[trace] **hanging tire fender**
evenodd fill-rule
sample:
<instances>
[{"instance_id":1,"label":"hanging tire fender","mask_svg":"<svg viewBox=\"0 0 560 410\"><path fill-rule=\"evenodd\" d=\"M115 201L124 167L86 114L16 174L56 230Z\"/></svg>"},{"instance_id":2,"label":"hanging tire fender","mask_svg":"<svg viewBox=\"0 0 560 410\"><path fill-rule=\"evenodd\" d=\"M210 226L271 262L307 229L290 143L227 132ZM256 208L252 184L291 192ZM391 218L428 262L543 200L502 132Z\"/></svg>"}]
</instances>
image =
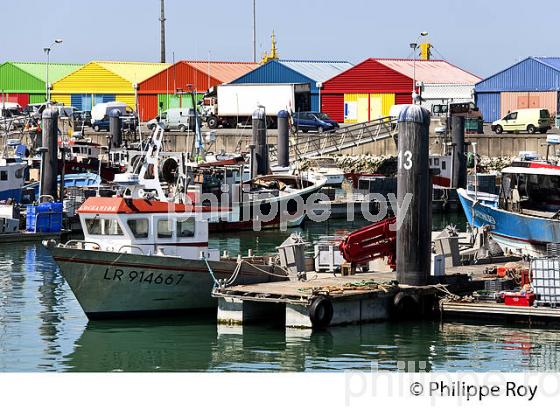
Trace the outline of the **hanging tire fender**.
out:
<instances>
[{"instance_id":1,"label":"hanging tire fender","mask_svg":"<svg viewBox=\"0 0 560 410\"><path fill-rule=\"evenodd\" d=\"M308 309L309 317L314 328L323 328L327 327L330 323L332 319L334 311L331 299L325 296L321 295L314 299Z\"/></svg>"},{"instance_id":2,"label":"hanging tire fender","mask_svg":"<svg viewBox=\"0 0 560 410\"><path fill-rule=\"evenodd\" d=\"M419 295L406 292L398 292L393 299L393 305L392 307L393 315L400 319L413 318L419 315L420 305L421 307Z\"/></svg>"}]
</instances>

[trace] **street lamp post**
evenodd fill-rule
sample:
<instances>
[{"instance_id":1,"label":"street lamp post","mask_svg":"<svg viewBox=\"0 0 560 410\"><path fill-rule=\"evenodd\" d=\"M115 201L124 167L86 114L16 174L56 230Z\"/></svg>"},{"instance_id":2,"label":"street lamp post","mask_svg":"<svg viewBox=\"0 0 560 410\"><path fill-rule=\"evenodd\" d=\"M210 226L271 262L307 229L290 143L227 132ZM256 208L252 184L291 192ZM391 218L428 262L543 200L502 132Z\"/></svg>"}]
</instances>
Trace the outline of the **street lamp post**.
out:
<instances>
[{"instance_id":1,"label":"street lamp post","mask_svg":"<svg viewBox=\"0 0 560 410\"><path fill-rule=\"evenodd\" d=\"M50 53L52 49L53 45L60 44L64 41L61 39L57 39L48 47L46 47L42 50L45 52L46 56L46 73L45 77L46 81L46 100L47 104L50 104L50 92L49 75Z\"/></svg>"},{"instance_id":2,"label":"street lamp post","mask_svg":"<svg viewBox=\"0 0 560 410\"><path fill-rule=\"evenodd\" d=\"M413 84L412 97L414 105L417 102L418 96L416 92L416 76L415 69L416 55L416 51L418 48L419 42L421 38L427 36L428 32L423 31L425 32L421 32L417 38L416 42L412 43L410 43L410 47L413 51Z\"/></svg>"}]
</instances>

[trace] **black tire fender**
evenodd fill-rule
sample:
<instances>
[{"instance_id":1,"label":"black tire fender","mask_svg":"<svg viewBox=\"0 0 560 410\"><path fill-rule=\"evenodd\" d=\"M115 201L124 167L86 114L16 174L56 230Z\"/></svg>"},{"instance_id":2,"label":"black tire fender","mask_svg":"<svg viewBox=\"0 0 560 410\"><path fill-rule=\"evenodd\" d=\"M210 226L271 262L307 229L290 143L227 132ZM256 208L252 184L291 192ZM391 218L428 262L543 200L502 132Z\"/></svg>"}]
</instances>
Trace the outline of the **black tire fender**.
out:
<instances>
[{"instance_id":1,"label":"black tire fender","mask_svg":"<svg viewBox=\"0 0 560 410\"><path fill-rule=\"evenodd\" d=\"M420 299L418 295L405 292L398 292L393 299L393 316L398 319L409 319L418 317L420 312Z\"/></svg>"},{"instance_id":2,"label":"black tire fender","mask_svg":"<svg viewBox=\"0 0 560 410\"><path fill-rule=\"evenodd\" d=\"M314 299L308 309L311 322L314 328L323 328L327 327L330 323L332 319L334 311L331 299L325 296L321 295Z\"/></svg>"}]
</instances>

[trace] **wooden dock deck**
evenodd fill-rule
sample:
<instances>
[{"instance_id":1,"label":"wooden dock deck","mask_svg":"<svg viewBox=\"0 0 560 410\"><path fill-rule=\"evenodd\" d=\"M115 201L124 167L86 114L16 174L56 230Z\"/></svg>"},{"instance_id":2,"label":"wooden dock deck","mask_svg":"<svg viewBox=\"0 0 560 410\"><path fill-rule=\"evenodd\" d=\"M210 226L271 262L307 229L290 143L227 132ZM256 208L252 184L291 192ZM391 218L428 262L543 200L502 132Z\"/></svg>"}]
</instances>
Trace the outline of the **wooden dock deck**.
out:
<instances>
[{"instance_id":1,"label":"wooden dock deck","mask_svg":"<svg viewBox=\"0 0 560 410\"><path fill-rule=\"evenodd\" d=\"M426 312L442 310L444 318L453 315L474 315L501 316L505 315L535 317L560 317L560 309L542 308L521 308L490 303L463 303L446 301L438 304L438 299L453 294L465 295L485 288L485 281L496 279L496 275L488 273L495 267L514 260L525 266L526 262L513 258L502 257L493 259L481 264L447 268L445 276L431 277L434 283L426 286L413 286L401 285L396 282L396 273L390 271L358 274L346 276L312 272L307 273L307 281L284 281L245 285L239 285L215 289L212 296L219 298L218 309L218 322L224 324L243 324L262 320L266 321L273 316L281 315L286 327L315 327L314 313L318 304L322 305L321 309L327 309L326 315L331 317L325 320L329 326L333 325L391 319L399 309L408 309L408 313L415 310Z\"/></svg>"}]
</instances>

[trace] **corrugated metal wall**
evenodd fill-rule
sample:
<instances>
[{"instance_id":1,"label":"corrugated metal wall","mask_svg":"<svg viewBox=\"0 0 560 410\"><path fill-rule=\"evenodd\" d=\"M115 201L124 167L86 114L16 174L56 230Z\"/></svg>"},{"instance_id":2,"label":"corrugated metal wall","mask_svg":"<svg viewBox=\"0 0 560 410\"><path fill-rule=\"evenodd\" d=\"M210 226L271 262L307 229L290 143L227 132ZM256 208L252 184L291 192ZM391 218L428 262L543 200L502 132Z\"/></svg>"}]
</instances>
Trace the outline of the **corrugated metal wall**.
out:
<instances>
[{"instance_id":1,"label":"corrugated metal wall","mask_svg":"<svg viewBox=\"0 0 560 410\"><path fill-rule=\"evenodd\" d=\"M40 91L45 89L45 83L39 79L35 77L15 66L9 62L0 65L0 90L10 93L11 92L25 92Z\"/></svg>"},{"instance_id":2,"label":"corrugated metal wall","mask_svg":"<svg viewBox=\"0 0 560 410\"><path fill-rule=\"evenodd\" d=\"M185 91L188 91L187 85L192 85L194 90L201 92L205 92L209 88L221 84L219 80L204 72L196 69L187 62L182 61L168 68L140 83L139 84L139 91L142 95L151 94L157 94L174 93L177 88L181 88Z\"/></svg>"},{"instance_id":3,"label":"corrugated metal wall","mask_svg":"<svg viewBox=\"0 0 560 410\"><path fill-rule=\"evenodd\" d=\"M483 121L488 123L495 121L500 118L500 92L495 92L489 93L483 92L485 93L476 93L475 98L477 107L479 108L481 113L483 117Z\"/></svg>"},{"instance_id":4,"label":"corrugated metal wall","mask_svg":"<svg viewBox=\"0 0 560 410\"><path fill-rule=\"evenodd\" d=\"M528 108L547 108L554 117L558 111L558 97L559 93L555 91L550 92L505 92L501 93L500 108L501 108L500 113L501 119L510 111Z\"/></svg>"},{"instance_id":5,"label":"corrugated metal wall","mask_svg":"<svg viewBox=\"0 0 560 410\"><path fill-rule=\"evenodd\" d=\"M375 93L370 95L370 120L382 117L388 116L391 108L395 103L395 94L391 93Z\"/></svg>"},{"instance_id":6,"label":"corrugated metal wall","mask_svg":"<svg viewBox=\"0 0 560 410\"><path fill-rule=\"evenodd\" d=\"M146 121L150 120L154 118L158 115L158 95L138 95L138 105L139 103L138 112L141 120Z\"/></svg>"},{"instance_id":7,"label":"corrugated metal wall","mask_svg":"<svg viewBox=\"0 0 560 410\"><path fill-rule=\"evenodd\" d=\"M360 123L383 117L388 115L390 110L391 106L395 104L395 94L389 93L374 93L370 94L366 93L349 93L344 95L344 123Z\"/></svg>"},{"instance_id":8,"label":"corrugated metal wall","mask_svg":"<svg viewBox=\"0 0 560 410\"><path fill-rule=\"evenodd\" d=\"M134 111L136 108L136 96L133 94L119 94L114 96L114 101L119 101L124 103L131 107Z\"/></svg>"},{"instance_id":9,"label":"corrugated metal wall","mask_svg":"<svg viewBox=\"0 0 560 410\"><path fill-rule=\"evenodd\" d=\"M102 67L96 63L88 63L83 67L53 84L53 93L67 94L80 93L102 94L107 93L129 93L133 91L131 83L118 75Z\"/></svg>"},{"instance_id":10,"label":"corrugated metal wall","mask_svg":"<svg viewBox=\"0 0 560 410\"><path fill-rule=\"evenodd\" d=\"M341 123L344 122L344 94L321 94L321 111L327 114L334 120Z\"/></svg>"},{"instance_id":11,"label":"corrugated metal wall","mask_svg":"<svg viewBox=\"0 0 560 410\"><path fill-rule=\"evenodd\" d=\"M38 104L43 103L46 101L46 97L45 94L30 94L29 97L29 103L32 104ZM69 100L68 98L68 104L64 104L66 105L70 105Z\"/></svg>"},{"instance_id":12,"label":"corrugated metal wall","mask_svg":"<svg viewBox=\"0 0 560 410\"><path fill-rule=\"evenodd\" d=\"M412 87L412 79L391 69L388 67L372 59L368 59L323 83L323 93L360 93L364 92L371 93L411 93Z\"/></svg>"},{"instance_id":13,"label":"corrugated metal wall","mask_svg":"<svg viewBox=\"0 0 560 410\"><path fill-rule=\"evenodd\" d=\"M411 92L407 92L409 93L403 93L395 94L395 104L399 105L400 104L412 104L412 96Z\"/></svg>"},{"instance_id":14,"label":"corrugated metal wall","mask_svg":"<svg viewBox=\"0 0 560 410\"><path fill-rule=\"evenodd\" d=\"M525 91L543 91L560 90L560 72L530 57L476 84L475 89L477 93L486 92Z\"/></svg>"},{"instance_id":15,"label":"corrugated metal wall","mask_svg":"<svg viewBox=\"0 0 560 410\"><path fill-rule=\"evenodd\" d=\"M58 102L56 103L61 103L65 105L66 106L72 106L71 95L67 94L54 94L50 96L52 100ZM42 100L37 102L45 102L46 99L44 95L42 95L37 97L42 99Z\"/></svg>"},{"instance_id":16,"label":"corrugated metal wall","mask_svg":"<svg viewBox=\"0 0 560 410\"><path fill-rule=\"evenodd\" d=\"M22 107L26 107L29 103L29 94L25 93L7 93L0 95L0 101L4 101L5 98L6 102L11 102L19 104Z\"/></svg>"}]
</instances>

